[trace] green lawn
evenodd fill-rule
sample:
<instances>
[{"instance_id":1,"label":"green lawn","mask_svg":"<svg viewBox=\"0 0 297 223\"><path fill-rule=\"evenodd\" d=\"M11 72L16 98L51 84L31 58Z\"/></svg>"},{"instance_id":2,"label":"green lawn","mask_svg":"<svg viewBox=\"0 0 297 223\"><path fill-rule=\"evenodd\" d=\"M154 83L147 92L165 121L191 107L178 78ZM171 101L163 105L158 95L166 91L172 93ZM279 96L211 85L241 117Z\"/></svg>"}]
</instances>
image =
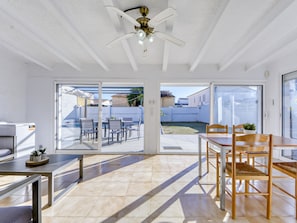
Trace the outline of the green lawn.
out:
<instances>
[{"instance_id":1,"label":"green lawn","mask_svg":"<svg viewBox=\"0 0 297 223\"><path fill-rule=\"evenodd\" d=\"M205 132L205 129L206 123L196 122L162 122L161 125L163 134L196 134L200 132Z\"/></svg>"}]
</instances>

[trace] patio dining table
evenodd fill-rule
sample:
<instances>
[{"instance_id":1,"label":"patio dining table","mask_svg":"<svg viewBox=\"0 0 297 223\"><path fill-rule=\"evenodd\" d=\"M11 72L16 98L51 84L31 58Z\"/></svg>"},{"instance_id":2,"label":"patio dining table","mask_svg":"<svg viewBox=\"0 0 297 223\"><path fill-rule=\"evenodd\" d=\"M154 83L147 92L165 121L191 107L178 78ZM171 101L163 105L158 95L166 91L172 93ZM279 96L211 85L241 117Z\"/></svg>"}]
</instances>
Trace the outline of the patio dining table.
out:
<instances>
[{"instance_id":1,"label":"patio dining table","mask_svg":"<svg viewBox=\"0 0 297 223\"><path fill-rule=\"evenodd\" d=\"M215 134L200 133L198 136L198 173L199 177L202 177L202 140L206 141L210 144L216 146L220 155L220 191L220 208L221 210L225 210L225 189L226 185L225 178L226 156L226 151L230 151L232 148L232 134ZM275 149L297 149L297 140L280 136L277 136L273 135L273 140L272 138L274 150Z\"/></svg>"}]
</instances>

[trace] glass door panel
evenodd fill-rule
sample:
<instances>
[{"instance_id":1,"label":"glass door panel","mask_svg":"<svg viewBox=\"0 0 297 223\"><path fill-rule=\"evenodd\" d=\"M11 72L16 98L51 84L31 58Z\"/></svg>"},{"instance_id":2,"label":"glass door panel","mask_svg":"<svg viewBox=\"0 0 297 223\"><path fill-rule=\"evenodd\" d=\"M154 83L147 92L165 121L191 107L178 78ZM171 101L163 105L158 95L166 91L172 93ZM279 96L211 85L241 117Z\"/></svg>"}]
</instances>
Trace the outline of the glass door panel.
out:
<instances>
[{"instance_id":1,"label":"glass door panel","mask_svg":"<svg viewBox=\"0 0 297 223\"><path fill-rule=\"evenodd\" d=\"M283 88L282 95L282 133L285 137L297 139L297 72L287 74L283 75L283 79L282 84ZM282 150L282 154L281 155L286 158L289 159L297 160L297 150Z\"/></svg>"},{"instance_id":2,"label":"glass door panel","mask_svg":"<svg viewBox=\"0 0 297 223\"><path fill-rule=\"evenodd\" d=\"M160 153L197 153L197 147L198 141L197 132L205 132L205 124L209 119L209 104L206 103L209 93L208 86L203 86L184 84L161 84L160 89L160 98L161 102L160 115Z\"/></svg>"},{"instance_id":3,"label":"glass door panel","mask_svg":"<svg viewBox=\"0 0 297 223\"><path fill-rule=\"evenodd\" d=\"M214 93L213 116L213 123L217 123L221 124L228 125L230 134L232 131L232 125L247 123L255 123L258 134L262 132L262 86L240 85L214 85Z\"/></svg>"}]
</instances>

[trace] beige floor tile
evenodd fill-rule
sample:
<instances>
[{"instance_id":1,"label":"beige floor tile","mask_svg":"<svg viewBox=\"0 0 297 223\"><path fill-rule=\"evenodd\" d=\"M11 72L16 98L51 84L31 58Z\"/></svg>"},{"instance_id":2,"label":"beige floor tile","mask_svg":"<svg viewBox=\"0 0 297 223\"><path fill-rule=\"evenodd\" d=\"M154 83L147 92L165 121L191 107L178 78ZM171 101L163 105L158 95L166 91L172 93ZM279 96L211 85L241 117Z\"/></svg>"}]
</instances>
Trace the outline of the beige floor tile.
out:
<instances>
[{"instance_id":1,"label":"beige floor tile","mask_svg":"<svg viewBox=\"0 0 297 223\"><path fill-rule=\"evenodd\" d=\"M125 198L124 196L121 197L119 197L102 196L97 198L89 212L88 216L96 217L100 217L104 216L105 217L109 217L115 215L116 219L118 216L118 211L123 209L126 207Z\"/></svg>"},{"instance_id":2,"label":"beige floor tile","mask_svg":"<svg viewBox=\"0 0 297 223\"><path fill-rule=\"evenodd\" d=\"M107 155L87 155L84 160L84 179L56 203L51 207L42 210L43 222L48 223L74 223L78 222L91 223L135 223L199 223L235 222L250 223L259 222L288 223L297 222L295 218L295 201L273 186L272 217L269 222L265 217L266 200L261 197L238 198L237 207L237 220L230 219L231 203L230 197L226 197L226 211L220 211L219 206L219 199L215 197L216 188L215 181L215 169L211 167L210 172L198 180L197 157L192 155L166 155L144 156L139 155L131 156ZM1 205L8 204L19 205L30 204L31 188L21 191L1 201ZM55 182L56 188L60 188L72 181L76 174L61 174ZM294 191L294 180L274 179L274 181L289 191ZM17 176L0 176L0 188L23 177ZM47 203L47 181L43 177L42 192L42 204ZM68 168L69 173L77 173L77 164ZM202 166L205 174L206 164Z\"/></svg>"},{"instance_id":3,"label":"beige floor tile","mask_svg":"<svg viewBox=\"0 0 297 223\"><path fill-rule=\"evenodd\" d=\"M126 195L129 196L143 195L147 195L151 193L152 191L152 183L150 182L131 182L129 185Z\"/></svg>"}]
</instances>

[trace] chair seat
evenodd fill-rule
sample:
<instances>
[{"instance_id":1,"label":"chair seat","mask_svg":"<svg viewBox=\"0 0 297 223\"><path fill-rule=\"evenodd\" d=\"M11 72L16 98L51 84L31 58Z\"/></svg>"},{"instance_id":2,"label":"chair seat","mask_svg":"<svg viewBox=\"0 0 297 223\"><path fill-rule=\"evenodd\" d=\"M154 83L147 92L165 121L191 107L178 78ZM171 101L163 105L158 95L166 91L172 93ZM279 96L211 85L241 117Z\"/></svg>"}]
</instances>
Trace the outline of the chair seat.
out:
<instances>
[{"instance_id":1,"label":"chair seat","mask_svg":"<svg viewBox=\"0 0 297 223\"><path fill-rule=\"evenodd\" d=\"M2 148L0 150L0 157L2 157L7 156L12 154L12 150L7 148L8 149Z\"/></svg>"},{"instance_id":2,"label":"chair seat","mask_svg":"<svg viewBox=\"0 0 297 223\"><path fill-rule=\"evenodd\" d=\"M31 222L32 214L32 207L30 206L19 206L17 207L1 207L0 210L0 214L1 218L0 222L7 222L20 223L26 223Z\"/></svg>"},{"instance_id":3,"label":"chair seat","mask_svg":"<svg viewBox=\"0 0 297 223\"><path fill-rule=\"evenodd\" d=\"M297 162L274 162L273 165L276 169L279 169L287 171L294 177L296 176L297 170Z\"/></svg>"},{"instance_id":4,"label":"chair seat","mask_svg":"<svg viewBox=\"0 0 297 223\"><path fill-rule=\"evenodd\" d=\"M239 177L258 176L262 177L267 175L266 174L258 169L251 166L245 163L236 163L236 175ZM226 162L226 171L231 174L232 172L232 163L228 162L227 164Z\"/></svg>"}]
</instances>

